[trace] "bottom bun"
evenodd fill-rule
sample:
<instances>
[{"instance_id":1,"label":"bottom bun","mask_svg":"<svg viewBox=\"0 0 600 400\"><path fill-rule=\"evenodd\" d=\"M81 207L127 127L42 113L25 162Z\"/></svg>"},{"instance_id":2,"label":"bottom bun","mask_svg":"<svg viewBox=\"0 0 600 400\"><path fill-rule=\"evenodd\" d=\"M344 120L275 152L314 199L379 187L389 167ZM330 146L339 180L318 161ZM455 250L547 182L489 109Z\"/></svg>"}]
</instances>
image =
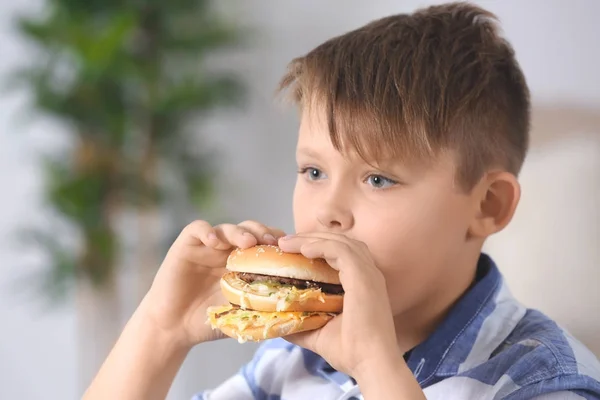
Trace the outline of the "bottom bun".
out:
<instances>
[{"instance_id":1,"label":"bottom bun","mask_svg":"<svg viewBox=\"0 0 600 400\"><path fill-rule=\"evenodd\" d=\"M321 328L335 316L334 314L319 312L264 312L249 310L244 310L231 306L211 307L207 313L209 318L207 322L211 325L213 329L218 329L226 335L237 340L241 343L252 341L258 342L263 340L286 336L292 334Z\"/></svg>"}]
</instances>

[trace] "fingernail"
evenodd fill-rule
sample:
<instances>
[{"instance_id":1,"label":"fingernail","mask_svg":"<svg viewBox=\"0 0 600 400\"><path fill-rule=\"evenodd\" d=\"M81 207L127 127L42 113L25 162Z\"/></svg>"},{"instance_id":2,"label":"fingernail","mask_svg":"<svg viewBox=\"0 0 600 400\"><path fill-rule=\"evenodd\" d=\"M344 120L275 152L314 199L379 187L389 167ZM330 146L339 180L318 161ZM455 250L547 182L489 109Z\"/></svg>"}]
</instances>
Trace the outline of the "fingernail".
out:
<instances>
[{"instance_id":1,"label":"fingernail","mask_svg":"<svg viewBox=\"0 0 600 400\"><path fill-rule=\"evenodd\" d=\"M268 242L273 243L277 241L273 235L269 234L265 234L263 237L266 242Z\"/></svg>"},{"instance_id":2,"label":"fingernail","mask_svg":"<svg viewBox=\"0 0 600 400\"><path fill-rule=\"evenodd\" d=\"M211 240L215 240L217 239L217 235L214 233L209 233L208 235L208 239Z\"/></svg>"},{"instance_id":3,"label":"fingernail","mask_svg":"<svg viewBox=\"0 0 600 400\"><path fill-rule=\"evenodd\" d=\"M283 241L292 239L295 236L291 235L288 235L281 237L280 240L284 240Z\"/></svg>"}]
</instances>

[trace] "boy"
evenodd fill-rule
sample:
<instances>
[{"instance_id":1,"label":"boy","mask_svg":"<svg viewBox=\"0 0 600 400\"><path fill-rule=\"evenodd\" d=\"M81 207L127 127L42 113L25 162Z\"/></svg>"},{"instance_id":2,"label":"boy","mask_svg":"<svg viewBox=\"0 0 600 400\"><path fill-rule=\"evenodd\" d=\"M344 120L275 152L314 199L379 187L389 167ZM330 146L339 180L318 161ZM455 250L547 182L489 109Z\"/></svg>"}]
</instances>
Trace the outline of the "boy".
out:
<instances>
[{"instance_id":1,"label":"boy","mask_svg":"<svg viewBox=\"0 0 600 400\"><path fill-rule=\"evenodd\" d=\"M411 14L387 17L331 40L292 62L281 88L290 90L302 112L297 147L298 176L293 203L296 234L292 236L252 221L214 226L199 220L185 228L168 253L151 287L86 394L84 399L164 399L174 377L192 345L217 339L218 333L205 324L207 306L223 304L218 283L230 250L262 243L279 245L285 252L299 252L310 258L324 258L339 274L345 291L344 312L320 329L266 342L240 373L213 390L197 395L196 399L356 399L600 399L600 365L590 351L541 313L526 309L512 298L492 260L480 252L486 238L504 228L510 222L521 194L517 177L527 151L530 107L527 85L509 44L498 36L493 14L471 5L460 3L430 7Z\"/></svg>"}]
</instances>

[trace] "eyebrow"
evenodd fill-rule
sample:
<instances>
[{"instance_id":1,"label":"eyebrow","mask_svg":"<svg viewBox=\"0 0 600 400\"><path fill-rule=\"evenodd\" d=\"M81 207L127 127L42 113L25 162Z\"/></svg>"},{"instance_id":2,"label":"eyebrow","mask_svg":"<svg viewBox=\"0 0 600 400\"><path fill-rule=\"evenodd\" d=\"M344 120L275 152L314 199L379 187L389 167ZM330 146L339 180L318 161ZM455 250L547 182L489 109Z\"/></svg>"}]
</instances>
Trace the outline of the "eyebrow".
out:
<instances>
[{"instance_id":1,"label":"eyebrow","mask_svg":"<svg viewBox=\"0 0 600 400\"><path fill-rule=\"evenodd\" d=\"M296 152L297 155L302 155L314 158L321 158L320 154L308 148L302 147L300 148L298 148Z\"/></svg>"},{"instance_id":2,"label":"eyebrow","mask_svg":"<svg viewBox=\"0 0 600 400\"><path fill-rule=\"evenodd\" d=\"M393 158L389 157L378 161L374 161L369 164L364 160L361 161L371 166L378 169L383 172L396 173L406 174L408 171L407 167ZM304 156L318 160L320 160L323 158L321 154L308 147L298 147L296 153L297 156Z\"/></svg>"}]
</instances>

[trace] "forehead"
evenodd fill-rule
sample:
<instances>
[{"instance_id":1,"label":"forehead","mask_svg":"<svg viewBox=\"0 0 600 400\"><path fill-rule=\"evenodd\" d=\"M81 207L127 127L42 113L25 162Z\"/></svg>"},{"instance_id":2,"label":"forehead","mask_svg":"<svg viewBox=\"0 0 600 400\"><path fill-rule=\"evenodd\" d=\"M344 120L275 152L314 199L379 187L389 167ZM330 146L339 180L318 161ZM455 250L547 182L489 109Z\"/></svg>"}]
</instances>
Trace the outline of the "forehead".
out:
<instances>
[{"instance_id":1,"label":"forehead","mask_svg":"<svg viewBox=\"0 0 600 400\"><path fill-rule=\"evenodd\" d=\"M308 147L333 147L326 119L324 113L310 112L302 110L300 113L300 121L297 145L298 149Z\"/></svg>"},{"instance_id":2,"label":"forehead","mask_svg":"<svg viewBox=\"0 0 600 400\"><path fill-rule=\"evenodd\" d=\"M342 146L336 147L332 141L326 118L323 113L311 113L303 112L301 118L297 141L296 154L299 157L307 157L315 159L326 159L329 161L336 159L344 159L348 161L359 162L365 162L355 149L351 148L345 143L339 143Z\"/></svg>"},{"instance_id":3,"label":"forehead","mask_svg":"<svg viewBox=\"0 0 600 400\"><path fill-rule=\"evenodd\" d=\"M416 177L438 172L443 175L453 176L457 168L457 154L449 150L437 151L429 156L417 156L407 153L406 147L394 148L394 142L389 140L386 135L378 135L371 132L364 132L364 137L359 130L349 131L339 131L340 145L337 149L332 141L329 120L324 108L315 106L300 111L300 123L296 151L297 157L307 157L329 161L335 158L343 159L353 165L366 165L382 169L393 170L410 173ZM348 140L348 136L354 136L354 140Z\"/></svg>"},{"instance_id":4,"label":"forehead","mask_svg":"<svg viewBox=\"0 0 600 400\"><path fill-rule=\"evenodd\" d=\"M392 162L410 164L424 164L423 160L417 161L416 157L411 160L405 153L395 148L386 135L379 134L366 124L356 124L352 127L338 121L333 128L324 107L319 107L317 102L314 106L302 109L300 113L300 124L297 145L297 154L319 155L315 153L336 153L348 159L358 159L369 164L388 164ZM337 130L336 134L332 135L332 128Z\"/></svg>"}]
</instances>

